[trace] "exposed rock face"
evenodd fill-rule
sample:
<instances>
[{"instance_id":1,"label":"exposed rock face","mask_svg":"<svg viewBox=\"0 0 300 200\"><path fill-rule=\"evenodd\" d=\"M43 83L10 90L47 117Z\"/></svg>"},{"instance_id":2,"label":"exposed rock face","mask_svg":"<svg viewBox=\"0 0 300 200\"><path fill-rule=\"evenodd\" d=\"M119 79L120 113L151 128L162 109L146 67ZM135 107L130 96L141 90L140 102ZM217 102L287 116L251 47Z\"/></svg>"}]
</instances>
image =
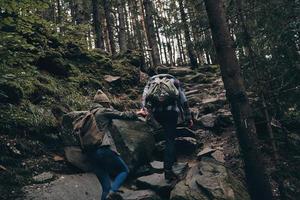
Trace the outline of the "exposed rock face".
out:
<instances>
[{"instance_id":1,"label":"exposed rock face","mask_svg":"<svg viewBox=\"0 0 300 200\"><path fill-rule=\"evenodd\" d=\"M78 174L76 175L63 175L58 179L48 184L40 184L36 185L28 186L24 188L25 196L25 200L76 200L99 200L101 195L101 187L99 182L96 176L92 174Z\"/></svg>"},{"instance_id":2,"label":"exposed rock face","mask_svg":"<svg viewBox=\"0 0 300 200\"><path fill-rule=\"evenodd\" d=\"M228 172L224 166L220 163L211 158L203 158L202 161L190 169L185 179L179 182L172 191L170 199L175 200L212 200L210 199L219 200L250 200L249 196L246 189L244 187L238 180L231 176L230 172Z\"/></svg>"},{"instance_id":3,"label":"exposed rock face","mask_svg":"<svg viewBox=\"0 0 300 200\"><path fill-rule=\"evenodd\" d=\"M122 157L129 166L130 169L135 169L139 166L143 165L151 160L152 155L155 145L154 137L149 131L150 128L143 122L136 121L114 120L113 119L112 134L118 150L121 154Z\"/></svg>"}]
</instances>

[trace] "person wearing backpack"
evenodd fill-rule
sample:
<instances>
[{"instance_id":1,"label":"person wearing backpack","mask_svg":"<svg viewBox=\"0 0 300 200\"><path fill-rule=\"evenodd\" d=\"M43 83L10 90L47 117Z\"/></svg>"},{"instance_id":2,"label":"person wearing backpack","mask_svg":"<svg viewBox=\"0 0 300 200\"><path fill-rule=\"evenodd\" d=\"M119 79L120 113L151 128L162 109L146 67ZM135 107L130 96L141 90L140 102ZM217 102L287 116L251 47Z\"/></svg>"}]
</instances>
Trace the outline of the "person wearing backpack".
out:
<instances>
[{"instance_id":1,"label":"person wearing backpack","mask_svg":"<svg viewBox=\"0 0 300 200\"><path fill-rule=\"evenodd\" d=\"M176 160L175 147L175 136L176 126L178 121L178 117L184 121L187 122L189 127L193 126L193 123L187 100L182 87L180 81L173 76L168 74L159 74L151 77L148 81L144 89L142 97L142 108L135 114L141 115L145 117L150 114L151 114L158 123L163 127L165 135L165 141L166 147L164 153L164 174L166 180L171 181L178 178L172 170L172 167Z\"/></svg>"},{"instance_id":2,"label":"person wearing backpack","mask_svg":"<svg viewBox=\"0 0 300 200\"><path fill-rule=\"evenodd\" d=\"M79 135L80 144L83 152L92 165L93 171L97 176L102 186L102 193L101 200L121 200L122 198L118 192L118 190L128 176L129 170L125 163L118 152L111 134L109 128L112 122L112 119L118 119L137 120L137 115L132 112L121 112L116 110L111 107L109 98L100 90L98 90L94 98L94 103L90 111L75 122L74 129L75 134ZM111 183L111 177L113 174L117 174Z\"/></svg>"}]
</instances>

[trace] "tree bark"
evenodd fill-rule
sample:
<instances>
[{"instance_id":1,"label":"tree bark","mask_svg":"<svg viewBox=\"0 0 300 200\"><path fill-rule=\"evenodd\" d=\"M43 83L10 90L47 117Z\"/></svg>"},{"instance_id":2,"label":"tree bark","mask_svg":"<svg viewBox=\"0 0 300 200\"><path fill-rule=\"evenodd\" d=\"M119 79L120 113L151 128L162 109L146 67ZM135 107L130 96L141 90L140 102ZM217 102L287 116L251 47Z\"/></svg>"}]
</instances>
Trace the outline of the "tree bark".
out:
<instances>
[{"instance_id":1,"label":"tree bark","mask_svg":"<svg viewBox=\"0 0 300 200\"><path fill-rule=\"evenodd\" d=\"M185 38L186 41L187 49L190 60L191 67L192 69L196 69L198 66L196 57L193 46L190 36L190 33L189 28L187 23L186 14L184 10L183 1L184 0L178 0L179 4L180 12L183 25Z\"/></svg>"},{"instance_id":2,"label":"tree bark","mask_svg":"<svg viewBox=\"0 0 300 200\"><path fill-rule=\"evenodd\" d=\"M215 48L217 53L217 57L220 64L222 77L226 91L226 95L231 105L231 110L237 130L237 135L243 155L245 163L245 169L248 187L253 200L273 200L270 184L268 180L262 160L257 149L258 145L256 139L256 130L251 109L245 89L243 78L241 76L241 70L237 60L226 21L225 13L222 0L205 0L205 4L208 16Z\"/></svg>"},{"instance_id":3,"label":"tree bark","mask_svg":"<svg viewBox=\"0 0 300 200\"><path fill-rule=\"evenodd\" d=\"M106 21L108 33L110 47L112 55L115 55L116 53L116 48L114 38L113 23L113 19L111 13L111 7L110 0L103 0L103 5Z\"/></svg>"},{"instance_id":4,"label":"tree bark","mask_svg":"<svg viewBox=\"0 0 300 200\"><path fill-rule=\"evenodd\" d=\"M102 28L100 17L99 6L99 1L97 0L92 0L93 16L93 23L95 31L95 47L98 48L105 50L104 49L104 42Z\"/></svg>"},{"instance_id":5,"label":"tree bark","mask_svg":"<svg viewBox=\"0 0 300 200\"><path fill-rule=\"evenodd\" d=\"M147 35L147 37L150 49L151 49L151 53L153 64L153 70L159 65L161 64L158 47L157 41L155 33L155 29L153 21L154 8L153 3L151 0L143 0L143 3L145 11L145 23Z\"/></svg>"},{"instance_id":6,"label":"tree bark","mask_svg":"<svg viewBox=\"0 0 300 200\"><path fill-rule=\"evenodd\" d=\"M125 4L124 0L118 0L118 4L119 22L119 39L120 53L125 53L127 50L126 30L125 23L125 16L124 9Z\"/></svg>"}]
</instances>

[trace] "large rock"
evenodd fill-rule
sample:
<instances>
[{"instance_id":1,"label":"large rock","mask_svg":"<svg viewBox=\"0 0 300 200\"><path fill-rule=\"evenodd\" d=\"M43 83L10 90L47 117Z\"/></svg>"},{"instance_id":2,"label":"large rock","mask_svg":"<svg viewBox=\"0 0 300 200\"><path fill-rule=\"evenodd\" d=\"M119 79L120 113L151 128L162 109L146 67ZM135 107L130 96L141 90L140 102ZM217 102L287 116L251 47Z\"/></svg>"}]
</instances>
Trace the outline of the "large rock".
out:
<instances>
[{"instance_id":1,"label":"large rock","mask_svg":"<svg viewBox=\"0 0 300 200\"><path fill-rule=\"evenodd\" d=\"M148 190L125 190L121 195L124 200L161 200L161 199L154 191Z\"/></svg>"},{"instance_id":2,"label":"large rock","mask_svg":"<svg viewBox=\"0 0 300 200\"><path fill-rule=\"evenodd\" d=\"M219 200L250 200L249 194L245 188L242 183L232 176L230 172L220 163L211 158L203 158L203 160L189 170L187 175L185 179L179 182L171 192L170 200L212 200L210 199Z\"/></svg>"},{"instance_id":3,"label":"large rock","mask_svg":"<svg viewBox=\"0 0 300 200\"><path fill-rule=\"evenodd\" d=\"M136 183L138 188L145 189L149 189L153 190L159 194L164 197L168 197L170 192L172 188L172 184L166 181L164 177L164 173L158 174L160 173L155 173L148 176L144 176L137 179Z\"/></svg>"},{"instance_id":4,"label":"large rock","mask_svg":"<svg viewBox=\"0 0 300 200\"><path fill-rule=\"evenodd\" d=\"M115 142L118 150L121 154L122 157L129 166L130 169L134 170L138 167L150 161L152 156L153 151L155 146L155 141L152 133L150 132L151 128L144 123L145 122L137 121L113 120L111 132Z\"/></svg>"},{"instance_id":5,"label":"large rock","mask_svg":"<svg viewBox=\"0 0 300 200\"><path fill-rule=\"evenodd\" d=\"M101 195L101 187L99 182L96 176L92 174L78 174L76 175L62 175L56 180L46 184L39 184L30 186L26 186L23 190L25 193L25 200L84 200L99 200Z\"/></svg>"}]
</instances>

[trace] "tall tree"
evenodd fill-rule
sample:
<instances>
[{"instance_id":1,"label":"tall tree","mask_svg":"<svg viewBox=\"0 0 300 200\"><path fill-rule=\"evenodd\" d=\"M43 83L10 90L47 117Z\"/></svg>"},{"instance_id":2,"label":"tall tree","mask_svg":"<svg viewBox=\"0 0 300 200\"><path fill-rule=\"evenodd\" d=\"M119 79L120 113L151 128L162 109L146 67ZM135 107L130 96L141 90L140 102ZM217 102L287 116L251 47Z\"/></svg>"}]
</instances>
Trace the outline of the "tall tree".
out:
<instances>
[{"instance_id":1,"label":"tall tree","mask_svg":"<svg viewBox=\"0 0 300 200\"><path fill-rule=\"evenodd\" d=\"M198 67L197 60L194 50L193 44L191 40L190 34L189 27L187 23L187 19L186 14L184 10L183 0L178 0L182 23L183 23L184 32L187 48L189 59L190 57L190 62L192 69L194 69Z\"/></svg>"},{"instance_id":2,"label":"tall tree","mask_svg":"<svg viewBox=\"0 0 300 200\"><path fill-rule=\"evenodd\" d=\"M116 49L114 37L113 19L111 11L111 4L110 0L103 0L103 6L106 20L108 35L109 40L110 48L112 55L115 55L116 53Z\"/></svg>"},{"instance_id":3,"label":"tall tree","mask_svg":"<svg viewBox=\"0 0 300 200\"><path fill-rule=\"evenodd\" d=\"M154 24L153 20L154 10L153 2L150 0L143 0L143 2L145 13L145 23L147 35L148 42L151 49L151 53L152 57L153 65L154 68L161 64L159 53L158 45L156 37Z\"/></svg>"},{"instance_id":4,"label":"tall tree","mask_svg":"<svg viewBox=\"0 0 300 200\"><path fill-rule=\"evenodd\" d=\"M99 7L99 0L92 0L93 16L93 23L95 31L95 47L98 48L105 50L104 49L104 42L102 28L100 16Z\"/></svg>"},{"instance_id":5,"label":"tall tree","mask_svg":"<svg viewBox=\"0 0 300 200\"><path fill-rule=\"evenodd\" d=\"M256 131L254 120L245 89L244 81L241 75L241 70L239 66L231 38L226 21L226 18L222 0L205 0L206 9L208 16L215 48L217 53L217 57L220 64L222 77L226 91L226 95L231 105L231 110L237 130L237 134L242 152L244 157L245 165L245 169L247 181L250 192L250 194L254 200L273 200L270 184L268 180L262 160L257 150Z\"/></svg>"},{"instance_id":6,"label":"tall tree","mask_svg":"<svg viewBox=\"0 0 300 200\"><path fill-rule=\"evenodd\" d=\"M119 39L120 53L122 53L126 52L127 48L126 30L125 23L125 11L124 13L125 8L125 4L124 0L118 0L118 4L119 22Z\"/></svg>"}]
</instances>

